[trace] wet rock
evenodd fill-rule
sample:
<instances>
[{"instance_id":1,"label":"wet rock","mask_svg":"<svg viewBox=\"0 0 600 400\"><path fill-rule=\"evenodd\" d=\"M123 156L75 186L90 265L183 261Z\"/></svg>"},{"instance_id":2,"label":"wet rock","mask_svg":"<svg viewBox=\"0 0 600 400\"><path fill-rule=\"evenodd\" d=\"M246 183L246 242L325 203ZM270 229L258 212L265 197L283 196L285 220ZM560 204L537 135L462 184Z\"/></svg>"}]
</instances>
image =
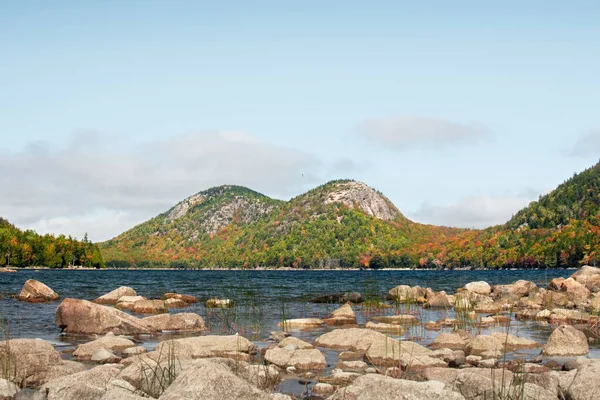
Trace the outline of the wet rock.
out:
<instances>
[{"instance_id":1,"label":"wet rock","mask_svg":"<svg viewBox=\"0 0 600 400\"><path fill-rule=\"evenodd\" d=\"M451 306L446 293L442 291L443 292L437 292L427 289L426 293L426 297L427 301L425 304L426 307L433 308L450 308Z\"/></svg>"},{"instance_id":2,"label":"wet rock","mask_svg":"<svg viewBox=\"0 0 600 400\"><path fill-rule=\"evenodd\" d=\"M268 362L276 365L281 368L294 367L298 370L316 370L323 369L327 366L324 355L317 349L300 349L278 348L274 348L266 351L264 358Z\"/></svg>"},{"instance_id":3,"label":"wet rock","mask_svg":"<svg viewBox=\"0 0 600 400\"><path fill-rule=\"evenodd\" d=\"M268 400L273 398L269 395L235 374L225 365L209 360L195 360L193 364L181 372L173 382L164 392L160 397L160 400L220 400L225 399L248 400Z\"/></svg>"},{"instance_id":4,"label":"wet rock","mask_svg":"<svg viewBox=\"0 0 600 400\"><path fill-rule=\"evenodd\" d=\"M339 350L346 350L363 353L367 351L371 344L378 341L384 342L386 335L369 329L355 328L350 328L348 329L336 329L330 332L324 334L318 337L315 342L316 346Z\"/></svg>"},{"instance_id":5,"label":"wet rock","mask_svg":"<svg viewBox=\"0 0 600 400\"><path fill-rule=\"evenodd\" d=\"M589 348L587 339L584 333L569 325L561 325L552 332L547 342L543 347L542 354L548 356L571 356L584 355L589 352Z\"/></svg>"},{"instance_id":6,"label":"wet rock","mask_svg":"<svg viewBox=\"0 0 600 400\"><path fill-rule=\"evenodd\" d=\"M177 299L189 304L195 303L199 302L195 296L190 295L186 295L175 293L167 293L163 296L163 300L172 299Z\"/></svg>"},{"instance_id":7,"label":"wet rock","mask_svg":"<svg viewBox=\"0 0 600 400\"><path fill-rule=\"evenodd\" d=\"M53 301L59 299L59 295L53 290L41 282L33 279L28 279L25 283L18 297L20 301L36 303L42 302Z\"/></svg>"},{"instance_id":8,"label":"wet rock","mask_svg":"<svg viewBox=\"0 0 600 400\"><path fill-rule=\"evenodd\" d=\"M180 299L172 298L168 298L170 299L162 300L164 301L164 305L167 309L176 308L180 308L187 307L189 304Z\"/></svg>"},{"instance_id":9,"label":"wet rock","mask_svg":"<svg viewBox=\"0 0 600 400\"><path fill-rule=\"evenodd\" d=\"M349 302L354 304L358 304L364 302L364 298L360 293L356 292L346 292L344 293L340 293L332 294L321 296L316 297L311 300L312 303L341 304Z\"/></svg>"},{"instance_id":10,"label":"wet rock","mask_svg":"<svg viewBox=\"0 0 600 400\"><path fill-rule=\"evenodd\" d=\"M328 325L334 325L338 326L341 325L345 325L356 324L356 317L354 312L352 309L351 305L347 303L332 312L331 316L323 321Z\"/></svg>"},{"instance_id":11,"label":"wet rock","mask_svg":"<svg viewBox=\"0 0 600 400\"><path fill-rule=\"evenodd\" d=\"M271 331L268 340L272 341L279 342L287 337L291 336L290 335L290 333L283 331Z\"/></svg>"},{"instance_id":12,"label":"wet rock","mask_svg":"<svg viewBox=\"0 0 600 400\"><path fill-rule=\"evenodd\" d=\"M418 286L412 287L405 285L399 285L389 291L387 295L387 299L390 300L401 303L415 303L421 297L425 297L426 293L426 289Z\"/></svg>"},{"instance_id":13,"label":"wet rock","mask_svg":"<svg viewBox=\"0 0 600 400\"><path fill-rule=\"evenodd\" d=\"M156 314L167 313L167 308L164 300L142 300L135 302L131 310L133 313L140 314Z\"/></svg>"},{"instance_id":14,"label":"wet rock","mask_svg":"<svg viewBox=\"0 0 600 400\"><path fill-rule=\"evenodd\" d=\"M403 314L398 315L386 316L376 316L372 317L372 321L390 324L411 325L415 325L419 323L419 320L413 315Z\"/></svg>"},{"instance_id":15,"label":"wet rock","mask_svg":"<svg viewBox=\"0 0 600 400\"><path fill-rule=\"evenodd\" d=\"M119 363L122 359L113 353L104 348L102 348L95 351L91 356L90 361L102 364L115 363Z\"/></svg>"},{"instance_id":16,"label":"wet rock","mask_svg":"<svg viewBox=\"0 0 600 400\"><path fill-rule=\"evenodd\" d=\"M116 336L111 332L102 337L87 343L79 345L73 353L73 357L80 360L90 360L94 353L101 349L120 352L130 347L136 346L134 342L126 338Z\"/></svg>"},{"instance_id":17,"label":"wet rock","mask_svg":"<svg viewBox=\"0 0 600 400\"><path fill-rule=\"evenodd\" d=\"M479 304L475 306L475 311L478 313L499 313L503 311L504 311L504 307L502 303L498 302L493 302L495 303L489 303Z\"/></svg>"},{"instance_id":18,"label":"wet rock","mask_svg":"<svg viewBox=\"0 0 600 400\"><path fill-rule=\"evenodd\" d=\"M123 296L116 301L115 307L122 310L132 310L136 302L144 300L148 300L145 297L141 296Z\"/></svg>"},{"instance_id":19,"label":"wet rock","mask_svg":"<svg viewBox=\"0 0 600 400\"><path fill-rule=\"evenodd\" d=\"M288 319L282 322L278 323L278 327L282 327L285 330L296 329L305 330L309 330L317 328L325 323L322 319L314 318L302 318L300 319Z\"/></svg>"},{"instance_id":20,"label":"wet rock","mask_svg":"<svg viewBox=\"0 0 600 400\"><path fill-rule=\"evenodd\" d=\"M477 282L472 282L465 285L464 289L469 292L478 293L476 294L486 295L486 296L491 294L491 287L487 282L483 281L479 281Z\"/></svg>"},{"instance_id":21,"label":"wet rock","mask_svg":"<svg viewBox=\"0 0 600 400\"><path fill-rule=\"evenodd\" d=\"M368 374L359 377L348 387L339 388L328 400L346 400L350 399L365 400L393 399L404 400L415 400L419 399L436 400L464 400L464 397L458 393L446 389L443 383L434 381L426 382L418 382L401 379L391 379L382 375L372 374Z\"/></svg>"},{"instance_id":22,"label":"wet rock","mask_svg":"<svg viewBox=\"0 0 600 400\"><path fill-rule=\"evenodd\" d=\"M369 321L365 326L365 328L381 332L385 332L394 333L397 335L399 335L403 334L404 330L404 329L401 325L395 324L380 323L374 322Z\"/></svg>"},{"instance_id":23,"label":"wet rock","mask_svg":"<svg viewBox=\"0 0 600 400\"><path fill-rule=\"evenodd\" d=\"M122 286L104 295L99 297L93 301L94 303L108 305L115 305L120 298L126 296L136 296L135 290L126 286Z\"/></svg>"},{"instance_id":24,"label":"wet rock","mask_svg":"<svg viewBox=\"0 0 600 400\"><path fill-rule=\"evenodd\" d=\"M56 323L65 333L76 334L104 334L111 332L117 335L148 334L153 333L150 329L138 319L119 310L87 301L67 298L57 307L55 318Z\"/></svg>"},{"instance_id":25,"label":"wet rock","mask_svg":"<svg viewBox=\"0 0 600 400\"><path fill-rule=\"evenodd\" d=\"M96 367L90 370L81 372L55 379L43 385L40 389L41 393L47 392L47 400L63 400L67 399L90 400L100 399L105 393L109 382L115 378L123 367L117 364L109 364Z\"/></svg>"},{"instance_id":26,"label":"wet rock","mask_svg":"<svg viewBox=\"0 0 600 400\"><path fill-rule=\"evenodd\" d=\"M207 300L204 304L205 308L230 308L234 306L234 301L230 299L224 299L212 298Z\"/></svg>"},{"instance_id":27,"label":"wet rock","mask_svg":"<svg viewBox=\"0 0 600 400\"><path fill-rule=\"evenodd\" d=\"M424 324L424 329L428 330L429 331L439 331L441 328L440 324L434 321L428 321L428 322Z\"/></svg>"},{"instance_id":28,"label":"wet rock","mask_svg":"<svg viewBox=\"0 0 600 400\"><path fill-rule=\"evenodd\" d=\"M180 313L178 314L162 314L148 317L141 319L141 322L147 326L152 330L159 331L174 331L197 332L204 331L206 328L204 321L200 315L193 313Z\"/></svg>"},{"instance_id":29,"label":"wet rock","mask_svg":"<svg viewBox=\"0 0 600 400\"><path fill-rule=\"evenodd\" d=\"M0 378L0 400L13 400L19 390L18 386L17 386L11 382L5 379Z\"/></svg>"}]
</instances>

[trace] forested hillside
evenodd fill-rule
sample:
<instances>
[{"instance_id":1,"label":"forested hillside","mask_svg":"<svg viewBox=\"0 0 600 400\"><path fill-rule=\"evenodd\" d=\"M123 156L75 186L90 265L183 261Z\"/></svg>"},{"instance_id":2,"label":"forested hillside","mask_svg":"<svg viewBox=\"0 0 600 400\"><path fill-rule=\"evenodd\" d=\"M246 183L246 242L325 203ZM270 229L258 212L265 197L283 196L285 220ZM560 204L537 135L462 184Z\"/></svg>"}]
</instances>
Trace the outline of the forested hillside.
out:
<instances>
[{"instance_id":1,"label":"forested hillside","mask_svg":"<svg viewBox=\"0 0 600 400\"><path fill-rule=\"evenodd\" d=\"M271 199L248 189L235 186L221 186L194 195L162 214L101 245L101 249L108 265L117 267L146 266L253 268L258 266L304 268L331 267L480 268L533 268L578 266L582 264L600 264L600 166L596 165L570 179L549 193L519 212L506 224L482 230L473 230L424 225L408 220L385 196L362 183L349 180L332 181L286 202Z\"/></svg>"},{"instance_id":2,"label":"forested hillside","mask_svg":"<svg viewBox=\"0 0 600 400\"><path fill-rule=\"evenodd\" d=\"M31 230L22 231L4 219L0 218L0 261L0 265L15 267L29 267L36 266L56 268L60 268L74 265L98 268L104 267L104 262L98 247L87 239L87 235L81 242L70 237L47 235L40 235Z\"/></svg>"}]
</instances>

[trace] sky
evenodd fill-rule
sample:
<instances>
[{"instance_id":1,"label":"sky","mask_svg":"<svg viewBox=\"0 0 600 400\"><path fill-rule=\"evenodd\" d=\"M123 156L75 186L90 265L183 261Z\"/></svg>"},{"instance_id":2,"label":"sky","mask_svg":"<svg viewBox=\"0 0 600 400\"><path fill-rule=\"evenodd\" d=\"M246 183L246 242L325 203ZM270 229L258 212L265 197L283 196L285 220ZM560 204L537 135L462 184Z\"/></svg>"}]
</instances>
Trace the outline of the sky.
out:
<instances>
[{"instance_id":1,"label":"sky","mask_svg":"<svg viewBox=\"0 0 600 400\"><path fill-rule=\"evenodd\" d=\"M418 1L283 2L279 1L31 1L0 1L0 215L22 228L81 238L87 231L91 240L104 241L166 210L189 195L220 184L240 184L276 198L288 199L334 178L357 179L386 194L408 218L421 223L480 228L505 222L518 210L600 159L600 50L600 4L592 1Z\"/></svg>"}]
</instances>

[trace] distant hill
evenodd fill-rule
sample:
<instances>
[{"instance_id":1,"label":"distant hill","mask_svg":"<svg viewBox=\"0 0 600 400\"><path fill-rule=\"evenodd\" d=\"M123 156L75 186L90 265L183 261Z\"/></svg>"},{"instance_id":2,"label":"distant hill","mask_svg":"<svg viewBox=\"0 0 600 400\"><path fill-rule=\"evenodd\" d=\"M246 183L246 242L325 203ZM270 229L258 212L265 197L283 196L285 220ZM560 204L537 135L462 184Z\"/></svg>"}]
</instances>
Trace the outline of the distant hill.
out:
<instances>
[{"instance_id":1,"label":"distant hill","mask_svg":"<svg viewBox=\"0 0 600 400\"><path fill-rule=\"evenodd\" d=\"M561 267L600 263L600 166L596 165L568 180L552 192L520 211L506 224L482 230L461 229L419 224L409 220L382 194L362 183L350 180L332 181L288 201L275 200L246 188L235 186L221 186L201 192L182 201L169 210L99 246L108 265L117 267L136 266L211 267L255 267L259 266L305 268L330 267L384 267L454 268L473 267L494 268L517 267Z\"/></svg>"},{"instance_id":2,"label":"distant hill","mask_svg":"<svg viewBox=\"0 0 600 400\"><path fill-rule=\"evenodd\" d=\"M337 180L318 187L287 202L272 199L246 188L235 186L222 186L199 193L181 202L171 209L107 242L101 244L102 253L110 266L148 266L152 265L230 267L281 266L301 268L319 267L392 266L411 267L412 261L402 254L417 239L452 235L465 230L435 227L413 223L405 218L389 199L363 183L347 180Z\"/></svg>"},{"instance_id":3,"label":"distant hill","mask_svg":"<svg viewBox=\"0 0 600 400\"><path fill-rule=\"evenodd\" d=\"M73 265L99 268L104 267L104 262L97 245L93 244L86 237L81 241L62 235L56 237L52 235L40 235L31 230L22 231L4 219L0 217L0 265L15 267L22 267L39 266L57 268Z\"/></svg>"}]
</instances>

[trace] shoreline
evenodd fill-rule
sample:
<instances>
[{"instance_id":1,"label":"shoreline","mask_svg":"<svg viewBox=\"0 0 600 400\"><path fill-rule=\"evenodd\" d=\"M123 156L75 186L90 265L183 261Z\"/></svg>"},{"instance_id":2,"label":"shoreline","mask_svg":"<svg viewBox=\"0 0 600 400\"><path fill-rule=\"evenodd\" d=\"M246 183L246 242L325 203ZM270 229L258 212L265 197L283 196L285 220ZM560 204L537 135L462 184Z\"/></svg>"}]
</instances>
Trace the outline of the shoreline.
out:
<instances>
[{"instance_id":1,"label":"shoreline","mask_svg":"<svg viewBox=\"0 0 600 400\"><path fill-rule=\"evenodd\" d=\"M4 272L1 267L0 272L5 273L24 271L39 271L43 270L62 271L282 271L296 272L307 271L349 271L356 272L360 271L367 272L390 271L418 271L441 272L458 271L456 272L473 271L534 271L545 270L549 271L558 270L577 270L577 267L559 268L509 268L505 269L483 268L467 268L445 269L407 268L387 268L375 269L343 268L315 268L307 269L283 268L184 268L163 268L159 267L155 268L88 268L84 267L66 268L34 267L28 267L24 268L5 268Z\"/></svg>"}]
</instances>

